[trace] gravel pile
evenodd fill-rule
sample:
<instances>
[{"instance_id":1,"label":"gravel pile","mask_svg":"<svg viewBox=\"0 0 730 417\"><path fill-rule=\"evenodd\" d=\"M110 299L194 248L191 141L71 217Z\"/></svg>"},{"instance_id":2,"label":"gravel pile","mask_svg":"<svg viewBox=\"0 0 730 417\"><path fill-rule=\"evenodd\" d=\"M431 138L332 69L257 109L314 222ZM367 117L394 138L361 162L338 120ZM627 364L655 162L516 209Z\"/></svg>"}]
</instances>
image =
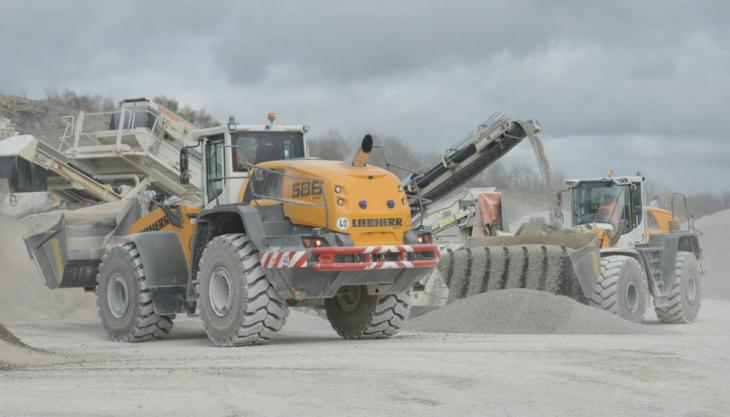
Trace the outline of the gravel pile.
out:
<instances>
[{"instance_id":1,"label":"gravel pile","mask_svg":"<svg viewBox=\"0 0 730 417\"><path fill-rule=\"evenodd\" d=\"M20 340L0 322L0 371L5 371L28 366L37 366L55 363L61 363L69 360L64 357L52 354L43 350L31 348Z\"/></svg>"},{"instance_id":2,"label":"gravel pile","mask_svg":"<svg viewBox=\"0 0 730 417\"><path fill-rule=\"evenodd\" d=\"M699 238L700 244L703 249L706 263L706 273L703 278L702 287L703 297L712 298L730 299L730 258L727 254L730 247L730 210L725 210L697 220L695 224L696 228L705 234Z\"/></svg>"},{"instance_id":3,"label":"gravel pile","mask_svg":"<svg viewBox=\"0 0 730 417\"><path fill-rule=\"evenodd\" d=\"M66 357L41 350L28 347L21 343L20 345L0 339L0 371L5 371L32 366L39 366L64 363L69 361L70 359Z\"/></svg>"},{"instance_id":4,"label":"gravel pile","mask_svg":"<svg viewBox=\"0 0 730 417\"><path fill-rule=\"evenodd\" d=\"M14 345L22 347L28 347L19 339L0 323L0 340L8 343Z\"/></svg>"},{"instance_id":5,"label":"gravel pile","mask_svg":"<svg viewBox=\"0 0 730 417\"><path fill-rule=\"evenodd\" d=\"M644 326L627 321L608 313L579 303L567 297L554 295L550 293L526 289L510 289L484 293L456 301L444 307L413 319L406 324L406 330L423 332L454 333L537 334L660 334L665 332L650 326Z\"/></svg>"}]
</instances>

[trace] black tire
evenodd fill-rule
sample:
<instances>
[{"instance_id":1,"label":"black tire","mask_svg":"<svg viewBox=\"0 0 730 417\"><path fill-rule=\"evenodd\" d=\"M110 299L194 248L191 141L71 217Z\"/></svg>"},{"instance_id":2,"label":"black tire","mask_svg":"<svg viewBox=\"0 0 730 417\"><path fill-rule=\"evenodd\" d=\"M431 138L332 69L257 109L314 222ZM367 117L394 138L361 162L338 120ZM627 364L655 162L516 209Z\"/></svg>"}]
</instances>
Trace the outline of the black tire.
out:
<instances>
[{"instance_id":1,"label":"black tire","mask_svg":"<svg viewBox=\"0 0 730 417\"><path fill-rule=\"evenodd\" d=\"M395 294L380 296L367 294L366 286L348 286L340 289L336 297L325 299L325 308L328 320L335 331L342 337L346 339L373 339L388 338L396 335L409 316L410 308L410 296L406 294Z\"/></svg>"},{"instance_id":2,"label":"black tire","mask_svg":"<svg viewBox=\"0 0 730 417\"><path fill-rule=\"evenodd\" d=\"M655 311L658 318L662 323L687 323L695 320L698 314L701 304L701 296L700 275L696 258L692 253L679 251L677 254L675 270L675 278L674 283L668 295L668 305L665 307L655 307Z\"/></svg>"},{"instance_id":3,"label":"black tire","mask_svg":"<svg viewBox=\"0 0 730 417\"><path fill-rule=\"evenodd\" d=\"M116 245L109 248L102 258L97 277L97 285L96 289L98 312L105 330L112 340L124 342L138 342L166 336L172 328L174 316L160 316L154 310L151 291L147 288L145 274L138 249L132 242L121 245Z\"/></svg>"},{"instance_id":4,"label":"black tire","mask_svg":"<svg viewBox=\"0 0 730 417\"><path fill-rule=\"evenodd\" d=\"M216 237L208 243L202 255L197 276L198 298L200 313L207 334L212 343L218 346L239 346L263 344L269 342L284 325L289 312L286 300L279 295L260 266L259 253L251 242L242 234L229 234Z\"/></svg>"},{"instance_id":5,"label":"black tire","mask_svg":"<svg viewBox=\"0 0 730 417\"><path fill-rule=\"evenodd\" d=\"M635 258L619 255L601 257L601 279L596 285L595 292L589 300L589 305L608 311L630 321L640 323L645 315L649 299L647 279L640 264Z\"/></svg>"}]
</instances>

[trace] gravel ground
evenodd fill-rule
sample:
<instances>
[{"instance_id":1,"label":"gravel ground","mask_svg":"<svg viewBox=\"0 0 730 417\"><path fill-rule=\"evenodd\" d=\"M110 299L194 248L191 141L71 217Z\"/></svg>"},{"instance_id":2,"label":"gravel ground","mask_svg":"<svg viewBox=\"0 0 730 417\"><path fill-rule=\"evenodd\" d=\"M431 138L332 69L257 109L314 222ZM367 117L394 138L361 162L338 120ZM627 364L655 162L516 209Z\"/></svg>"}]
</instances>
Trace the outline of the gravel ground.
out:
<instances>
[{"instance_id":1,"label":"gravel ground","mask_svg":"<svg viewBox=\"0 0 730 417\"><path fill-rule=\"evenodd\" d=\"M704 306L699 321L690 325L667 326L651 323L645 325L674 330L674 335L510 335L406 333L392 340L342 341L317 317L295 313L278 340L267 346L228 349L211 347L197 318L179 318L170 339L142 344L121 344L107 341L97 320L90 314L32 324L8 326L28 344L69 356L68 363L13 370L0 373L0 416L124 416L137 415L178 416L339 416L343 415L494 416L726 416L730 401L726 392L730 382L730 363L724 359L730 355L730 302L709 300Z\"/></svg>"},{"instance_id":2,"label":"gravel ground","mask_svg":"<svg viewBox=\"0 0 730 417\"><path fill-rule=\"evenodd\" d=\"M74 290L51 291L42 286L17 234L22 231L17 224L0 215L0 320L20 339L38 351L0 341L0 416L247 416L436 415L551 416L629 416L696 417L728 415L730 374L730 301L704 300L698 321L688 325L659 325L653 317L641 327L549 294L519 291L487 294L413 320L409 331L390 341L343 341L318 316L293 312L280 338L268 346L228 349L211 347L198 318L179 317L170 339L140 344L121 344L108 341L96 316L93 295ZM706 281L711 297L727 286L722 251L727 245L720 214L711 222L703 218L709 271ZM435 333L419 333L412 329L426 329Z\"/></svg>"},{"instance_id":3,"label":"gravel ground","mask_svg":"<svg viewBox=\"0 0 730 417\"><path fill-rule=\"evenodd\" d=\"M666 332L656 327L639 325L622 319L604 311L581 304L567 297L554 295L550 293L526 289L510 289L484 293L456 301L442 308L415 318L407 323L407 329L428 332L522 334L656 334Z\"/></svg>"}]
</instances>

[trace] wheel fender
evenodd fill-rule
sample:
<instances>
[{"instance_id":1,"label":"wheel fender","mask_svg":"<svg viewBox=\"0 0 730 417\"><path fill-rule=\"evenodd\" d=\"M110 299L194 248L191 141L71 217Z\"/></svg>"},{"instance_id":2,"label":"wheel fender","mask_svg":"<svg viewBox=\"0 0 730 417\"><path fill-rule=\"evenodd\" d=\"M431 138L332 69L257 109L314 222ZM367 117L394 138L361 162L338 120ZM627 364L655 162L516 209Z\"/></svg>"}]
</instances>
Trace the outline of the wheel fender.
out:
<instances>
[{"instance_id":1,"label":"wheel fender","mask_svg":"<svg viewBox=\"0 0 730 417\"><path fill-rule=\"evenodd\" d=\"M223 215L232 215L240 218L242 230L231 230L226 232L232 233L236 232L245 233L254 245L258 248L263 247L263 242L266 235L264 228L262 215L260 210L250 206L240 205L227 205L205 210L198 215L198 222L205 222L214 220L216 216Z\"/></svg>"},{"instance_id":2,"label":"wheel fender","mask_svg":"<svg viewBox=\"0 0 730 417\"><path fill-rule=\"evenodd\" d=\"M188 269L186 259L178 235L172 232L154 232L152 233L141 233L124 236L117 239L119 241L134 243L140 254L146 277L147 286L151 288L187 285Z\"/></svg>"},{"instance_id":3,"label":"wheel fender","mask_svg":"<svg viewBox=\"0 0 730 417\"><path fill-rule=\"evenodd\" d=\"M194 234L193 239L194 244L192 252L192 271L194 275L197 270L197 265L199 261L206 244L216 235L230 233L245 233L256 248L262 248L264 243L265 233L263 223L263 219L260 211L252 207L240 205L228 205L207 209L200 213L197 218L198 225ZM225 217L229 219L234 218L241 222L230 225L214 234L210 234L209 225L218 223L220 219Z\"/></svg>"},{"instance_id":4,"label":"wheel fender","mask_svg":"<svg viewBox=\"0 0 730 417\"><path fill-rule=\"evenodd\" d=\"M663 282L663 288L669 289L673 287L675 279L675 269L677 258L677 254L681 251L692 253L698 261L701 257L702 253L697 237L697 234L692 232L677 232L675 233L659 234L652 236L648 245L663 248L663 252L661 266L661 279Z\"/></svg>"},{"instance_id":5,"label":"wheel fender","mask_svg":"<svg viewBox=\"0 0 730 417\"><path fill-rule=\"evenodd\" d=\"M162 315L170 315L179 312L184 303L187 290L188 272L187 262L178 235L171 232L154 232L150 233L139 233L115 238L116 243L129 242L134 243L140 255L145 274L146 285L151 289L156 313Z\"/></svg>"}]
</instances>

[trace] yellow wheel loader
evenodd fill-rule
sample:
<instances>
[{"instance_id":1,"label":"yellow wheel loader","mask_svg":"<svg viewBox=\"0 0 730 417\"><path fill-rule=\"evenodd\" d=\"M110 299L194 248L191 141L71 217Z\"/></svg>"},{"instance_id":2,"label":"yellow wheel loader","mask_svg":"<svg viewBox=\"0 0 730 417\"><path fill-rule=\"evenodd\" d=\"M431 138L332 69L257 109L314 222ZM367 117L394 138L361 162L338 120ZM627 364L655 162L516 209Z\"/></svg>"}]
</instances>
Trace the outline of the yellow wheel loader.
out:
<instances>
[{"instance_id":1,"label":"yellow wheel loader","mask_svg":"<svg viewBox=\"0 0 730 417\"><path fill-rule=\"evenodd\" d=\"M612 177L589 180L567 181L571 196L572 225L578 232L595 234L600 242L600 278L588 303L635 322L641 322L649 305L649 296L653 297L655 313L661 322L671 323L695 321L701 302L700 280L705 268L698 237L702 234L696 230L684 196L678 193L673 196L671 211L648 206L643 176L638 175L631 177ZM683 231L675 213L675 197L681 197L687 226Z\"/></svg>"},{"instance_id":2,"label":"yellow wheel loader","mask_svg":"<svg viewBox=\"0 0 730 417\"><path fill-rule=\"evenodd\" d=\"M643 176L613 177L567 181L567 190L559 195L559 202L565 192L570 195L571 227L566 230L541 223L527 223L514 236L497 231L484 237L467 236L462 247L444 249L439 269L449 301L488 291L509 288L528 288L548 291L567 296L618 315L628 320L639 322L643 319L652 296L657 317L664 323L689 322L696 318L701 302L700 279L705 267L699 240L701 233L695 230L685 199L684 205L687 227L681 231L675 211L674 198L671 211L648 206ZM483 216L468 225L469 234L476 225L491 230L480 222ZM493 216L486 216L494 222Z\"/></svg>"},{"instance_id":3,"label":"yellow wheel loader","mask_svg":"<svg viewBox=\"0 0 730 417\"><path fill-rule=\"evenodd\" d=\"M397 176L367 163L374 142L368 135L351 163L306 158L305 126L274 125L272 116L268 125L241 125L232 120L227 125L196 131L181 141L154 135L154 128L126 126L122 118L107 145L103 141L80 160L64 159L71 167L80 162L91 170L105 165L91 158L108 158L116 164L115 175L134 168L143 179L134 191L112 202L64 212L48 227L43 227L26 237L26 245L50 288L82 287L97 294L99 313L106 332L114 340L136 342L163 336L171 330L176 313L200 314L209 339L219 347L267 343L284 326L290 306L323 307L333 328L344 338L386 338L395 335L409 314L409 288L435 268L440 255L427 230L412 225L409 200ZM179 146L179 161L175 167L150 153L163 146ZM152 135L159 143L146 149L142 143ZM180 178L174 184L167 173L172 166ZM133 155L144 163L129 164ZM113 188L100 182L100 189Z\"/></svg>"}]
</instances>

